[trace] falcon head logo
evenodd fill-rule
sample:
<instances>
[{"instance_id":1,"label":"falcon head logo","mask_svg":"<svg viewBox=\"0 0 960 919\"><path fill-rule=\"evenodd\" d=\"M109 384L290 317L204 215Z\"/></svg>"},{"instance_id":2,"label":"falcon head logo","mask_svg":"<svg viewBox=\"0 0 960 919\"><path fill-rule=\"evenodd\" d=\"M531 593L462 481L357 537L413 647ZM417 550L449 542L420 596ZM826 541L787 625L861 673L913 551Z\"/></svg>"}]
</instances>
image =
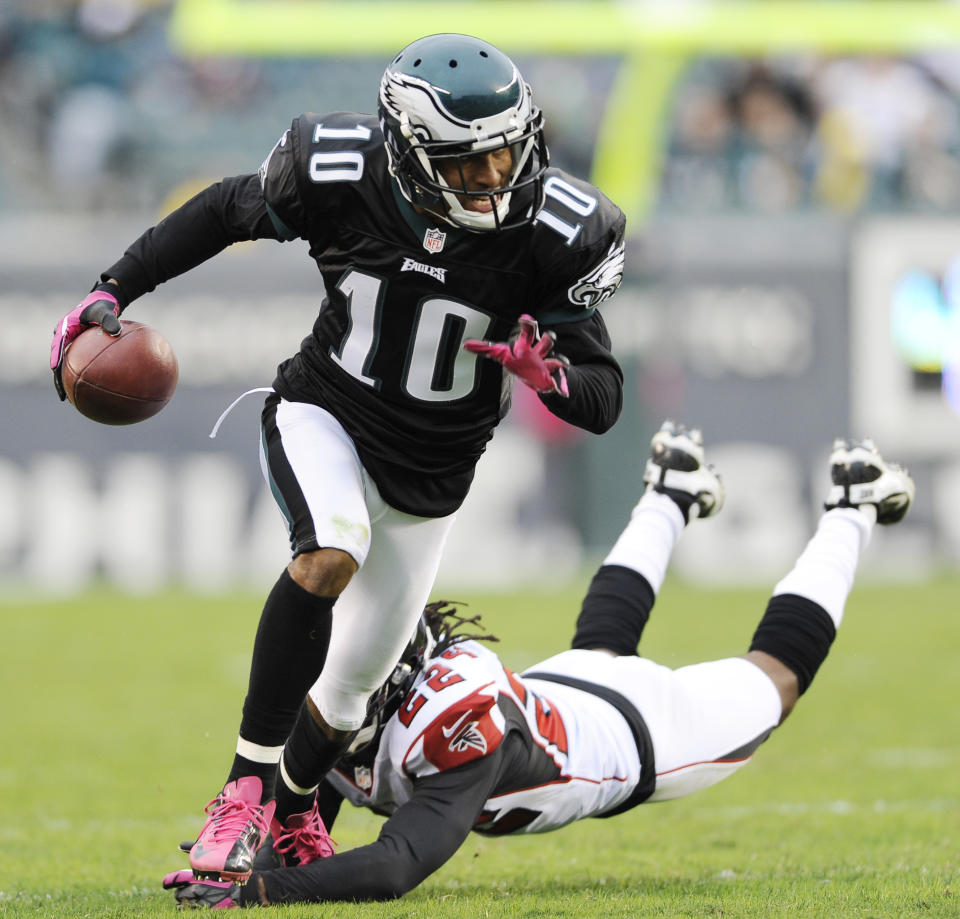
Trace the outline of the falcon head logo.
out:
<instances>
[{"instance_id":1,"label":"falcon head logo","mask_svg":"<svg viewBox=\"0 0 960 919\"><path fill-rule=\"evenodd\" d=\"M479 721L465 721L472 712L468 710L449 728L444 725L441 729L444 736L450 740L448 747L451 753L463 753L471 749L478 750L482 756L487 752L487 740L479 728Z\"/></svg>"}]
</instances>

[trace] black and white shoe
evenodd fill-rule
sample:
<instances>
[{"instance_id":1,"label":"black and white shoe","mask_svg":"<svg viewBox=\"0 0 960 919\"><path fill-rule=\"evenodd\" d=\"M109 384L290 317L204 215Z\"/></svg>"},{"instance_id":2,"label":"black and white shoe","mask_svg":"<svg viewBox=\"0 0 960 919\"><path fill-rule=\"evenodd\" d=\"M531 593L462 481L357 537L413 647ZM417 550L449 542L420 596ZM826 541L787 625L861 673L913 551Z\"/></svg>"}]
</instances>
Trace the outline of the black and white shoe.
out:
<instances>
[{"instance_id":1,"label":"black and white shoe","mask_svg":"<svg viewBox=\"0 0 960 919\"><path fill-rule=\"evenodd\" d=\"M724 489L720 478L712 465L705 464L703 440L700 430L695 428L688 429L667 419L651 440L651 455L647 461L643 478L647 488L667 495L675 501L688 521L693 517L709 517L719 512L724 502Z\"/></svg>"},{"instance_id":2,"label":"black and white shoe","mask_svg":"<svg viewBox=\"0 0 960 919\"><path fill-rule=\"evenodd\" d=\"M836 439L829 459L832 485L824 505L826 510L842 507L860 508L863 504L876 506L877 522L884 525L897 523L904 517L915 496L915 485L908 471L899 465L885 461L869 438L859 442Z\"/></svg>"}]
</instances>

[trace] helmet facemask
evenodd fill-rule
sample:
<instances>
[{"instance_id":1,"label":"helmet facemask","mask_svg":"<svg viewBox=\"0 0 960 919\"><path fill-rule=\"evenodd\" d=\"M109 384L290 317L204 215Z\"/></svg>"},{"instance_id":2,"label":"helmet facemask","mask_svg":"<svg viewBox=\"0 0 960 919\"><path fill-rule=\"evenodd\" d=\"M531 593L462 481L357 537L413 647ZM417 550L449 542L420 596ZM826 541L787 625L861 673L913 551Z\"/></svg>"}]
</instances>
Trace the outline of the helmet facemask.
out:
<instances>
[{"instance_id":1,"label":"helmet facemask","mask_svg":"<svg viewBox=\"0 0 960 919\"><path fill-rule=\"evenodd\" d=\"M409 145L394 174L405 173L422 189L420 206L456 226L473 231L501 230L528 222L536 215L543 203L542 170L532 168L532 163L546 159L546 150L542 134L542 117L538 110L531 124L503 131L468 144L458 141L421 141L408 123L401 122L401 130L408 132ZM472 157L493 154L503 150L508 151L511 162L504 187L495 189L470 189L464 163ZM489 202L489 211L472 210L464 205L462 198ZM522 213L511 219L511 205Z\"/></svg>"}]
</instances>

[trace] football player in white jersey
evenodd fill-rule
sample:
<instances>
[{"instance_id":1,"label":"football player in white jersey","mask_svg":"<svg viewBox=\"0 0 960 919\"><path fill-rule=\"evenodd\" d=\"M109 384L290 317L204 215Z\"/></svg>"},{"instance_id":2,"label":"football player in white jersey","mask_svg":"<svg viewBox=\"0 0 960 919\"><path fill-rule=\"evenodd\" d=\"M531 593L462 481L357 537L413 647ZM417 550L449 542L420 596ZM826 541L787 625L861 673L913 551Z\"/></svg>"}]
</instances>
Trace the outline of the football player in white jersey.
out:
<instances>
[{"instance_id":1,"label":"football player in white jersey","mask_svg":"<svg viewBox=\"0 0 960 919\"><path fill-rule=\"evenodd\" d=\"M471 36L444 34L422 38L397 53L382 75L376 115L350 112L299 115L284 132L257 171L216 182L149 229L101 276L92 293L58 323L50 351L55 385L64 396L60 372L66 345L89 324L119 335L119 314L134 300L242 240L265 239L300 244L317 266L318 317L297 353L281 363L261 416L261 465L288 526L292 557L265 601L254 645L250 677L233 760L190 856L195 871L240 882L250 875L254 852L287 799L321 780L365 720L368 698L391 672L429 596L449 529L473 479L476 465L509 405L510 385L517 379L534 389L550 412L597 435L613 425L621 411L623 376L598 307L616 291L623 273L625 216L599 189L549 164L541 113L515 64L494 46ZM294 834L301 850L324 851L313 820L274 828L274 834ZM275 787L278 759L291 732L281 782ZM265 297L261 321L271 324L271 297ZM278 270L274 285L282 296L285 279Z\"/></svg>"},{"instance_id":2,"label":"football player in white jersey","mask_svg":"<svg viewBox=\"0 0 960 919\"><path fill-rule=\"evenodd\" d=\"M248 885L199 879L189 870L174 872L163 880L183 905L220 907L398 897L416 886L454 854L471 831L494 835L548 831L587 817L612 817L644 802L678 798L718 782L743 766L809 687L840 626L859 560L875 523L892 524L903 518L915 494L909 472L883 459L871 442L836 442L830 460L831 486L816 531L793 567L776 586L745 655L672 669L637 655L637 644L663 582L674 546L690 519L717 514L723 503L723 486L714 469L705 463L700 433L667 422L654 437L644 476L646 487L627 525L595 575L582 604L571 648L516 675L465 625L476 625L442 602L428 606L400 664L375 697L363 729L300 814L282 816L289 823L307 819L315 807L330 826L343 800L389 816L375 842L330 857L308 858L291 837L263 845Z\"/></svg>"}]
</instances>

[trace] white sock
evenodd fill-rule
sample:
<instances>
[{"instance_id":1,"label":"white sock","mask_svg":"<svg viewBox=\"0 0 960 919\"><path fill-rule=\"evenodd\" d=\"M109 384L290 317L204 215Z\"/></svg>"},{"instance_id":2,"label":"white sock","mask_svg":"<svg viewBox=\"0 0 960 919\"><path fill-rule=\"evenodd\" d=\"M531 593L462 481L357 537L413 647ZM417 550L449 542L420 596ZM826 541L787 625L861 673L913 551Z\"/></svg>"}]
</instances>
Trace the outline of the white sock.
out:
<instances>
[{"instance_id":1,"label":"white sock","mask_svg":"<svg viewBox=\"0 0 960 919\"><path fill-rule=\"evenodd\" d=\"M320 786L316 785L311 788L305 788L300 786L293 781L288 772L282 756L279 765L282 780L285 786L299 796L305 796L310 794L315 791Z\"/></svg>"},{"instance_id":2,"label":"white sock","mask_svg":"<svg viewBox=\"0 0 960 919\"><path fill-rule=\"evenodd\" d=\"M279 763L282 754L283 745L269 747L257 744L238 736L236 750L237 754L253 762L262 764Z\"/></svg>"},{"instance_id":3,"label":"white sock","mask_svg":"<svg viewBox=\"0 0 960 919\"><path fill-rule=\"evenodd\" d=\"M685 526L683 514L673 500L664 494L648 490L639 500L632 512L630 521L604 560L603 565L617 565L629 568L641 574L657 594L662 586L673 549Z\"/></svg>"},{"instance_id":4,"label":"white sock","mask_svg":"<svg viewBox=\"0 0 960 919\"><path fill-rule=\"evenodd\" d=\"M820 518L817 529L792 569L774 588L773 595L794 594L805 597L819 604L832 618L836 627L841 624L846 600L852 588L860 555L867 546L876 517L876 509L871 505L864 505L862 509L838 508L825 512Z\"/></svg>"}]
</instances>

